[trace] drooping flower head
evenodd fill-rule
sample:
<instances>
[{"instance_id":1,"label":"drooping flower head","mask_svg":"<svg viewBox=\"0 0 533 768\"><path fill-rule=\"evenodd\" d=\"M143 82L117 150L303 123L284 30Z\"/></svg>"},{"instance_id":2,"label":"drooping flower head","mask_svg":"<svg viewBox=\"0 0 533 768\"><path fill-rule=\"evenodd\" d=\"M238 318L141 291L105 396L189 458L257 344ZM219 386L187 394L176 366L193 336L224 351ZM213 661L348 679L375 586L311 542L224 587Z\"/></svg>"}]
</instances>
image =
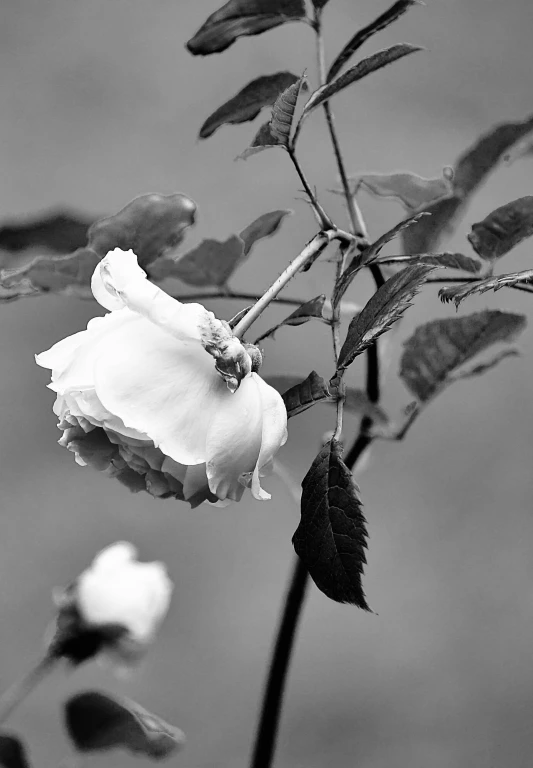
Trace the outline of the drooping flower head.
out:
<instances>
[{"instance_id":1,"label":"drooping flower head","mask_svg":"<svg viewBox=\"0 0 533 768\"><path fill-rule=\"evenodd\" d=\"M71 335L36 357L38 364L52 370L51 389L58 393L54 407L63 435L59 443L73 451L79 464L88 464L118 479L133 490L147 490L152 496L182 498L195 507L203 501L240 500L247 485L256 499L271 498L260 486L260 477L267 472L278 449L286 440L286 410L281 396L256 373L249 353L224 323L198 303L182 304L148 281L133 252L114 249L97 266L91 283L95 299L110 312L89 322L87 330Z\"/></svg>"}]
</instances>

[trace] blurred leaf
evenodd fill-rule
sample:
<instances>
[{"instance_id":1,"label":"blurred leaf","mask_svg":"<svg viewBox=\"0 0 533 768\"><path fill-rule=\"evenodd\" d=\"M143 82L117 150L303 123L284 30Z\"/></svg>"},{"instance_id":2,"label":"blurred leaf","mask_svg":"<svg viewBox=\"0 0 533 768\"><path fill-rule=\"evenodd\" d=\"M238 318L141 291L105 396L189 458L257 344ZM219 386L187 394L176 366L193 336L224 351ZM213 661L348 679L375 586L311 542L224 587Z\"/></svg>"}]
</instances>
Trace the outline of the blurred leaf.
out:
<instances>
[{"instance_id":1,"label":"blurred leaf","mask_svg":"<svg viewBox=\"0 0 533 768\"><path fill-rule=\"evenodd\" d=\"M152 759L164 759L182 747L184 742L184 735L179 729L146 710L133 701L123 698L119 699L96 691L88 691L74 696L65 703L65 714L67 731L75 746L81 752L105 751L115 748L123 748L130 752L144 755Z\"/></svg>"},{"instance_id":2,"label":"blurred leaf","mask_svg":"<svg viewBox=\"0 0 533 768\"><path fill-rule=\"evenodd\" d=\"M0 227L0 250L16 253L34 248L45 249L52 253L64 255L84 246L87 240L87 232L94 219L75 212L57 211L47 213L40 216L13 221Z\"/></svg>"},{"instance_id":3,"label":"blurred leaf","mask_svg":"<svg viewBox=\"0 0 533 768\"><path fill-rule=\"evenodd\" d=\"M386 174L366 174L359 176L352 176L349 180L353 185L351 193L355 195L360 188L378 197L393 198L397 200L405 207L408 212L413 212L428 204L437 200L451 195L452 189L450 175L445 169L442 176L434 179L427 179L410 172ZM343 190L331 190L337 194L344 194Z\"/></svg>"},{"instance_id":4,"label":"blurred leaf","mask_svg":"<svg viewBox=\"0 0 533 768\"><path fill-rule=\"evenodd\" d=\"M446 252L442 253L414 254L409 255L387 256L378 259L376 263L383 264L388 264L400 266L423 264L461 270L470 273L476 273L480 271L482 267L481 262L460 253L455 253Z\"/></svg>"},{"instance_id":5,"label":"blurred leaf","mask_svg":"<svg viewBox=\"0 0 533 768\"><path fill-rule=\"evenodd\" d=\"M342 274L336 284L333 297L333 303L335 307L341 300L356 274L364 264L369 264L375 261L384 246L405 229L418 222L422 217L426 217L427 213L419 213L401 222L385 233L372 244L362 251L355 255Z\"/></svg>"},{"instance_id":6,"label":"blurred leaf","mask_svg":"<svg viewBox=\"0 0 533 768\"><path fill-rule=\"evenodd\" d=\"M533 235L533 196L527 196L515 200L494 210L481 222L473 224L468 239L474 249L483 260L492 261L503 256L523 240Z\"/></svg>"},{"instance_id":7,"label":"blurred leaf","mask_svg":"<svg viewBox=\"0 0 533 768\"><path fill-rule=\"evenodd\" d=\"M306 379L302 380L293 376L277 376L268 378L268 383L281 393L288 413L288 419L301 413L319 402L333 399L323 378L318 375L315 371L312 371Z\"/></svg>"},{"instance_id":8,"label":"blurred leaf","mask_svg":"<svg viewBox=\"0 0 533 768\"><path fill-rule=\"evenodd\" d=\"M494 357L456 375L453 379L453 381L475 377L484 373L493 368L505 359L512 357L519 357L520 353L516 348L510 348L502 351L494 356Z\"/></svg>"},{"instance_id":9,"label":"blurred leaf","mask_svg":"<svg viewBox=\"0 0 533 768\"><path fill-rule=\"evenodd\" d=\"M323 294L301 305L292 313L286 318L259 336L253 343L257 345L261 341L273 335L277 330L283 326L297 326L305 323L314 318L327 322L323 315L323 308L327 297Z\"/></svg>"},{"instance_id":10,"label":"blurred leaf","mask_svg":"<svg viewBox=\"0 0 533 768\"><path fill-rule=\"evenodd\" d=\"M191 199L181 194L162 195L158 194L145 194L134 199L115 215L96 221L88 231L88 246L102 258L111 250L117 248L134 251L141 266L146 267L170 250L174 249L183 241L187 229L195 223L196 205Z\"/></svg>"},{"instance_id":11,"label":"blurred leaf","mask_svg":"<svg viewBox=\"0 0 533 768\"><path fill-rule=\"evenodd\" d=\"M454 301L457 308L463 300L475 294L481 294L491 290L497 291L504 287L510 287L519 283L533 280L533 270L527 270L519 272L502 275L482 280L444 288L439 291L439 296L444 303Z\"/></svg>"},{"instance_id":12,"label":"blurred leaf","mask_svg":"<svg viewBox=\"0 0 533 768\"><path fill-rule=\"evenodd\" d=\"M487 310L458 318L449 318L433 320L419 327L405 343L400 365L399 375L411 393L421 402L426 402L436 395L452 381L451 374L462 365L494 344L500 342L508 342L524 329L527 321L525 316L492 310Z\"/></svg>"},{"instance_id":13,"label":"blurred leaf","mask_svg":"<svg viewBox=\"0 0 533 768\"><path fill-rule=\"evenodd\" d=\"M363 567L366 563L365 551L367 535L366 522L363 515L359 489L350 471L343 462L340 444L333 440L325 445L315 459L302 483L301 520L293 537L295 551L305 565L318 588L331 599L340 602L353 604L364 610L370 611L362 586Z\"/></svg>"},{"instance_id":14,"label":"blurred leaf","mask_svg":"<svg viewBox=\"0 0 533 768\"><path fill-rule=\"evenodd\" d=\"M370 418L377 424L383 425L389 423L389 418L383 409L377 404L370 401L366 392L362 390L346 387L344 407L345 412L361 416L365 416Z\"/></svg>"},{"instance_id":15,"label":"blurred leaf","mask_svg":"<svg viewBox=\"0 0 533 768\"><path fill-rule=\"evenodd\" d=\"M307 86L304 77L302 77L279 95L274 104L272 110L272 115L270 123L270 130L279 145L288 148L290 141L290 135L297 103L301 90L306 90Z\"/></svg>"},{"instance_id":16,"label":"blurred leaf","mask_svg":"<svg viewBox=\"0 0 533 768\"><path fill-rule=\"evenodd\" d=\"M209 137L220 127L225 124L237 124L254 120L264 107L273 105L280 93L297 81L298 77L287 71L283 71L270 75L259 77L248 84L231 99L225 103L209 116L200 129L199 137L204 139Z\"/></svg>"},{"instance_id":17,"label":"blurred leaf","mask_svg":"<svg viewBox=\"0 0 533 768\"><path fill-rule=\"evenodd\" d=\"M274 235L278 230L286 216L292 215L293 211L289 209L283 209L266 213L259 217L238 234L244 244L244 255L247 256L257 240Z\"/></svg>"},{"instance_id":18,"label":"blurred leaf","mask_svg":"<svg viewBox=\"0 0 533 768\"><path fill-rule=\"evenodd\" d=\"M25 746L22 740L17 736L0 733L0 764L1 768L30 768L30 764Z\"/></svg>"},{"instance_id":19,"label":"blurred leaf","mask_svg":"<svg viewBox=\"0 0 533 768\"><path fill-rule=\"evenodd\" d=\"M328 0L312 0L312 3L314 7L320 10L325 7L325 5L330 1Z\"/></svg>"},{"instance_id":20,"label":"blurred leaf","mask_svg":"<svg viewBox=\"0 0 533 768\"><path fill-rule=\"evenodd\" d=\"M305 0L230 0L224 6L212 14L208 18L193 37L185 44L192 55L207 55L224 51L234 43L240 36L256 35L266 31L286 22L304 19L306 15Z\"/></svg>"},{"instance_id":21,"label":"blurred leaf","mask_svg":"<svg viewBox=\"0 0 533 768\"><path fill-rule=\"evenodd\" d=\"M276 147L280 147L282 146L275 137L271 134L270 120L262 125L253 140L250 146L234 159L240 159L245 160L249 157L268 148Z\"/></svg>"},{"instance_id":22,"label":"blurred leaf","mask_svg":"<svg viewBox=\"0 0 533 768\"><path fill-rule=\"evenodd\" d=\"M505 123L496 126L484 135L459 158L454 167L453 195L430 205L424 209L432 214L415 229L403 232L404 253L421 253L436 250L442 236L450 232L474 192L513 145L533 130L533 114L523 121Z\"/></svg>"},{"instance_id":23,"label":"blurred leaf","mask_svg":"<svg viewBox=\"0 0 533 768\"><path fill-rule=\"evenodd\" d=\"M505 154L503 158L505 163L509 165L519 160L533 155L533 135L528 135L525 139L514 144L510 151Z\"/></svg>"},{"instance_id":24,"label":"blurred leaf","mask_svg":"<svg viewBox=\"0 0 533 768\"><path fill-rule=\"evenodd\" d=\"M367 26L357 32L344 47L331 65L327 77L327 82L333 80L339 72L358 49L372 36L378 32L383 30L403 15L408 9L414 5L423 5L419 0L398 0L386 11Z\"/></svg>"},{"instance_id":25,"label":"blurred leaf","mask_svg":"<svg viewBox=\"0 0 533 768\"><path fill-rule=\"evenodd\" d=\"M388 330L402 315L411 304L412 300L433 268L420 265L412 267L408 267L387 280L376 292L362 310L350 323L346 337L339 354L337 370L342 371L352 363L356 356L360 354L382 334Z\"/></svg>"},{"instance_id":26,"label":"blurred leaf","mask_svg":"<svg viewBox=\"0 0 533 768\"><path fill-rule=\"evenodd\" d=\"M360 62L339 77L316 90L311 96L305 105L301 119L302 120L314 109L353 83L407 55L424 49L408 44L398 44L373 54Z\"/></svg>"}]
</instances>

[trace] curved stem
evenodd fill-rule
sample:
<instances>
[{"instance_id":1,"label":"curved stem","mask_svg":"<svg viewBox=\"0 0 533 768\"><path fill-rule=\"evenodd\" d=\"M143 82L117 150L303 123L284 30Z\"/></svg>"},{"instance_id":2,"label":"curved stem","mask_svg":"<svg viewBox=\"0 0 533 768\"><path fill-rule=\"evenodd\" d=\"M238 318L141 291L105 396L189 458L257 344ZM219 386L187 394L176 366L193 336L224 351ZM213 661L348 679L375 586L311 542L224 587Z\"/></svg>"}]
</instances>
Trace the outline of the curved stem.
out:
<instances>
[{"instance_id":1,"label":"curved stem","mask_svg":"<svg viewBox=\"0 0 533 768\"><path fill-rule=\"evenodd\" d=\"M56 662L55 658L47 655L40 660L24 677L17 681L0 696L0 725L2 725L19 705L34 689L44 678L48 673Z\"/></svg>"}]
</instances>

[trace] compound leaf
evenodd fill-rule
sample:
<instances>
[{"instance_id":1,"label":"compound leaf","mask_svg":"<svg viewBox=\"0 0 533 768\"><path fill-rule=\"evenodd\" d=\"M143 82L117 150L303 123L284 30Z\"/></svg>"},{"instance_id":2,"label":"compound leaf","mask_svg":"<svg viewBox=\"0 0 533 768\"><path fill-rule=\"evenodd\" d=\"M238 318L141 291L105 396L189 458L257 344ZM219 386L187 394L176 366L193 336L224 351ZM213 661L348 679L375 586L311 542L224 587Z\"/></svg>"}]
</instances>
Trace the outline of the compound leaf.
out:
<instances>
[{"instance_id":1,"label":"compound leaf","mask_svg":"<svg viewBox=\"0 0 533 768\"><path fill-rule=\"evenodd\" d=\"M290 145L290 137L296 108L299 95L302 89L307 89L305 78L301 77L280 94L273 105L270 126L271 135L276 139L278 144L286 148Z\"/></svg>"},{"instance_id":2,"label":"compound leaf","mask_svg":"<svg viewBox=\"0 0 533 768\"><path fill-rule=\"evenodd\" d=\"M439 291L439 296L444 303L453 301L457 308L463 300L475 294L482 294L490 290L497 291L504 287L511 287L519 283L533 281L533 270L526 270L520 272L505 274L483 280L471 282L460 285L444 288Z\"/></svg>"}]
</instances>

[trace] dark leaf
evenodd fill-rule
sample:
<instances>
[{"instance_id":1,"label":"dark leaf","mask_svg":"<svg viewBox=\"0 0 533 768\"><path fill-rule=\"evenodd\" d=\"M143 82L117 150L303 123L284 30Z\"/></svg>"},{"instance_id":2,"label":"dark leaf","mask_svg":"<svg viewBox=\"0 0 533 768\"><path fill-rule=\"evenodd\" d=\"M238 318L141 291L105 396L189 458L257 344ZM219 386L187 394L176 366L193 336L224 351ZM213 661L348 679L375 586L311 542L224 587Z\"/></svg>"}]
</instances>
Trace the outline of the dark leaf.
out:
<instances>
[{"instance_id":1,"label":"dark leaf","mask_svg":"<svg viewBox=\"0 0 533 768\"><path fill-rule=\"evenodd\" d=\"M286 22L306 18L305 0L230 0L224 6L212 14L208 18L193 37L186 44L189 51L194 55L207 55L224 51L234 43L240 36L257 35Z\"/></svg>"},{"instance_id":2,"label":"dark leaf","mask_svg":"<svg viewBox=\"0 0 533 768\"><path fill-rule=\"evenodd\" d=\"M270 130L279 145L285 147L289 147L291 130L293 124L294 116L299 95L302 89L306 90L307 86L304 77L302 77L279 95L274 104L272 110L272 115L270 123Z\"/></svg>"},{"instance_id":3,"label":"dark leaf","mask_svg":"<svg viewBox=\"0 0 533 768\"><path fill-rule=\"evenodd\" d=\"M340 602L353 604L364 610L370 610L362 587L363 568L366 563L365 553L367 536L366 522L363 515L359 489L350 471L343 462L341 448L337 441L332 440L324 446L313 462L302 483L301 520L293 537L295 551L305 565L318 588L331 599Z\"/></svg>"},{"instance_id":4,"label":"dark leaf","mask_svg":"<svg viewBox=\"0 0 533 768\"><path fill-rule=\"evenodd\" d=\"M362 189L378 197L393 198L402 204L408 212L413 212L439 199L450 196L452 192L450 173L445 169L441 177L430 179L422 177L410 172L403 172L387 174L366 174L349 178L353 195ZM331 190L337 194L344 194L343 190Z\"/></svg>"},{"instance_id":5,"label":"dark leaf","mask_svg":"<svg viewBox=\"0 0 533 768\"><path fill-rule=\"evenodd\" d=\"M483 136L458 159L454 168L453 188L454 196L438 201L424 209L431 214L431 218L424 221L415 229L403 233L404 251L408 253L430 252L437 248L442 236L450 232L467 204L470 197L514 144L533 130L533 115L523 121L506 123L496 126Z\"/></svg>"},{"instance_id":6,"label":"dark leaf","mask_svg":"<svg viewBox=\"0 0 533 768\"><path fill-rule=\"evenodd\" d=\"M321 87L313 93L305 105L301 119L307 116L310 112L333 96L353 83L407 55L424 49L408 44L398 44L378 52L361 61L338 78Z\"/></svg>"},{"instance_id":7,"label":"dark leaf","mask_svg":"<svg viewBox=\"0 0 533 768\"><path fill-rule=\"evenodd\" d=\"M333 299L334 306L338 305L355 276L364 264L373 263L385 245L397 236L400 232L414 224L419 222L420 219L428 215L425 213L420 213L401 222L384 234L360 253L355 255L342 274L336 284Z\"/></svg>"},{"instance_id":8,"label":"dark leaf","mask_svg":"<svg viewBox=\"0 0 533 768\"><path fill-rule=\"evenodd\" d=\"M19 737L3 733L0 736L0 764L1 768L30 768L30 764L24 743Z\"/></svg>"},{"instance_id":9,"label":"dark leaf","mask_svg":"<svg viewBox=\"0 0 533 768\"><path fill-rule=\"evenodd\" d=\"M498 208L491 213L481 222L473 224L468 239L478 255L485 260L492 261L503 256L523 240L533 235L533 196L525 196Z\"/></svg>"},{"instance_id":10,"label":"dark leaf","mask_svg":"<svg viewBox=\"0 0 533 768\"><path fill-rule=\"evenodd\" d=\"M274 235L278 230L286 216L292 215L293 211L289 209L283 209L266 213L259 217L238 234L244 244L244 255L247 256L255 243L260 239Z\"/></svg>"},{"instance_id":11,"label":"dark leaf","mask_svg":"<svg viewBox=\"0 0 533 768\"><path fill-rule=\"evenodd\" d=\"M293 376L283 376L269 377L268 383L276 389L282 394L289 418L303 412L317 403L326 400L332 400L332 396L329 391L324 379L318 375L315 371L312 371L305 381Z\"/></svg>"},{"instance_id":12,"label":"dark leaf","mask_svg":"<svg viewBox=\"0 0 533 768\"><path fill-rule=\"evenodd\" d=\"M261 335L255 340L254 344L258 344L261 341L271 336L282 326L297 326L308 322L310 319L315 318L325 321L323 310L326 298L323 294L301 305L292 313L286 318Z\"/></svg>"},{"instance_id":13,"label":"dark leaf","mask_svg":"<svg viewBox=\"0 0 533 768\"><path fill-rule=\"evenodd\" d=\"M221 286L225 285L230 276L244 259L244 243L238 235L232 235L225 241L210 239L203 240L198 246L176 259L168 258L161 259L156 263L151 271L151 276L159 281L168 278L176 278L189 285L196 286Z\"/></svg>"},{"instance_id":14,"label":"dark leaf","mask_svg":"<svg viewBox=\"0 0 533 768\"><path fill-rule=\"evenodd\" d=\"M262 125L253 140L250 146L247 148L239 155L235 159L240 159L245 160L249 157L262 151L265 149L282 146L275 137L271 134L270 120Z\"/></svg>"},{"instance_id":15,"label":"dark leaf","mask_svg":"<svg viewBox=\"0 0 533 768\"><path fill-rule=\"evenodd\" d=\"M421 402L427 402L445 387L450 381L450 377L459 367L496 343L510 341L526 327L526 316L491 310L486 310L481 312L458 318L449 318L433 320L419 327L405 343L400 365L400 376L411 393Z\"/></svg>"},{"instance_id":16,"label":"dark leaf","mask_svg":"<svg viewBox=\"0 0 533 768\"><path fill-rule=\"evenodd\" d=\"M51 253L64 255L84 246L87 240L87 231L95 219L80 214L63 211L49 212L40 216L13 221L0 227L0 250L16 253L34 248L45 249Z\"/></svg>"},{"instance_id":17,"label":"dark leaf","mask_svg":"<svg viewBox=\"0 0 533 768\"><path fill-rule=\"evenodd\" d=\"M519 272L507 274L489 278L485 280L470 282L464 284L441 289L439 292L439 296L444 303L454 301L457 308L463 300L475 294L481 294L491 290L497 291L504 287L512 287L518 283L532 281L533 279L533 270L527 270Z\"/></svg>"},{"instance_id":18,"label":"dark leaf","mask_svg":"<svg viewBox=\"0 0 533 768\"><path fill-rule=\"evenodd\" d=\"M414 5L421 5L420 0L398 0L386 11L367 26L357 32L344 47L331 65L327 77L327 82L332 81L357 50L373 35L383 30L403 15L408 9Z\"/></svg>"},{"instance_id":19,"label":"dark leaf","mask_svg":"<svg viewBox=\"0 0 533 768\"><path fill-rule=\"evenodd\" d=\"M115 748L123 748L130 752L144 755L152 759L165 759L183 746L184 734L178 729L128 699L120 699L95 691L90 691L75 695L65 703L65 714L67 731L75 746L81 752L105 751Z\"/></svg>"},{"instance_id":20,"label":"dark leaf","mask_svg":"<svg viewBox=\"0 0 533 768\"><path fill-rule=\"evenodd\" d=\"M360 354L382 334L388 330L402 315L411 304L412 300L433 268L420 265L406 268L387 280L376 292L362 310L350 323L345 341L339 353L338 366L338 371L344 370Z\"/></svg>"},{"instance_id":21,"label":"dark leaf","mask_svg":"<svg viewBox=\"0 0 533 768\"><path fill-rule=\"evenodd\" d=\"M386 256L378 259L376 263L403 266L419 264L423 264L461 270L470 273L476 273L480 271L482 267L481 262L460 253L455 253L445 252L443 253L416 254L393 256Z\"/></svg>"},{"instance_id":22,"label":"dark leaf","mask_svg":"<svg viewBox=\"0 0 533 768\"><path fill-rule=\"evenodd\" d=\"M199 137L204 139L209 137L220 127L225 124L238 124L255 119L262 109L267 106L272 106L281 92L297 81L298 77L286 71L260 77L248 84L231 99L225 103L209 116L200 129Z\"/></svg>"},{"instance_id":23,"label":"dark leaf","mask_svg":"<svg viewBox=\"0 0 533 768\"><path fill-rule=\"evenodd\" d=\"M328 0L312 0L313 6L316 8L320 10L325 7L325 5L330 1Z\"/></svg>"}]
</instances>

